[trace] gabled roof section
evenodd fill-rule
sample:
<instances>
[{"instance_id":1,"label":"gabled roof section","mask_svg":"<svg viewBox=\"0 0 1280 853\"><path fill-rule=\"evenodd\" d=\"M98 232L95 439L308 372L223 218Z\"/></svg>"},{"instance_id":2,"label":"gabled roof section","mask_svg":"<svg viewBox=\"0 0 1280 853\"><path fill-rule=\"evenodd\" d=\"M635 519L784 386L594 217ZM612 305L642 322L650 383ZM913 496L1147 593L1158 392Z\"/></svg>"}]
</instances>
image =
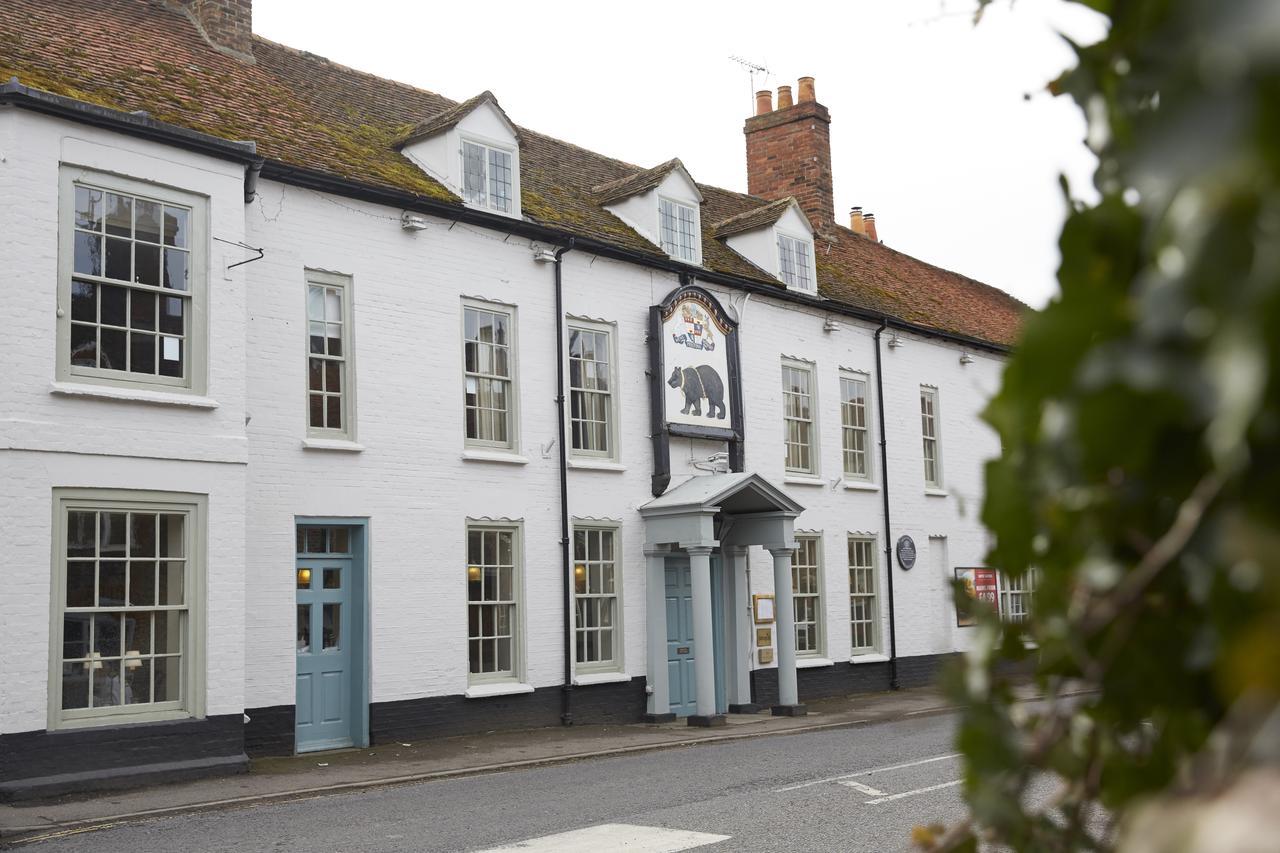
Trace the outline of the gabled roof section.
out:
<instances>
[{"instance_id":1,"label":"gabled roof section","mask_svg":"<svg viewBox=\"0 0 1280 853\"><path fill-rule=\"evenodd\" d=\"M506 114L491 91L485 91L450 108L422 122L416 126L395 143L395 148L399 149L419 140L435 135L456 125L482 104L488 103L496 110L517 140L521 139L519 130Z\"/></svg>"},{"instance_id":2,"label":"gabled roof section","mask_svg":"<svg viewBox=\"0 0 1280 853\"><path fill-rule=\"evenodd\" d=\"M667 513L684 509L705 510L730 504L740 504L740 511L764 512L775 511L793 514L800 514L805 509L784 492L756 473L737 472L694 476L660 496L639 506L640 514Z\"/></svg>"},{"instance_id":3,"label":"gabled roof section","mask_svg":"<svg viewBox=\"0 0 1280 853\"><path fill-rule=\"evenodd\" d=\"M622 178L594 186L592 191L599 204L606 205L653 190L659 186L672 171L679 170L702 200L701 193L687 170L678 158L674 158L657 166L637 172Z\"/></svg>"},{"instance_id":4,"label":"gabled roof section","mask_svg":"<svg viewBox=\"0 0 1280 853\"><path fill-rule=\"evenodd\" d=\"M773 225L793 206L800 215L807 220L797 201L792 197L787 197L738 214L715 224L711 228L714 237L721 238Z\"/></svg>"},{"instance_id":5,"label":"gabled roof section","mask_svg":"<svg viewBox=\"0 0 1280 853\"><path fill-rule=\"evenodd\" d=\"M463 209L463 201L396 148L427 125L457 120L485 100L485 92L463 105L438 94L374 76L254 35L251 66L212 49L185 15L156 0L5 0L0 3L0 81L16 76L25 86L122 112L146 111L152 119L227 140L252 140L268 163L324 174L375 189L407 193ZM999 345L1015 343L1026 307L1006 293L906 255L838 226L814 237L819 293L854 308ZM648 170L525 128L516 128L520 136L521 212L526 220L665 264L669 256L604 207L594 189L611 184L660 182L664 175L641 177L670 165ZM701 265L707 271L784 292L784 284L735 253L704 227ZM696 185L702 196L701 221L717 224L768 205L765 199L712 186Z\"/></svg>"}]
</instances>

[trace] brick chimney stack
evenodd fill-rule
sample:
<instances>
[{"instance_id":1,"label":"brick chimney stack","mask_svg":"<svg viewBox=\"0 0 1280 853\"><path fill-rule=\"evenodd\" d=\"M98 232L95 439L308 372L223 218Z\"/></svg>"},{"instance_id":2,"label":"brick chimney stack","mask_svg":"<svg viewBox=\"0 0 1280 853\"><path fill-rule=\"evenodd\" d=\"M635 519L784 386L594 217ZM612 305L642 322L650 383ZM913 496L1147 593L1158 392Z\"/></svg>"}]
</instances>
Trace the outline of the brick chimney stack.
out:
<instances>
[{"instance_id":1,"label":"brick chimney stack","mask_svg":"<svg viewBox=\"0 0 1280 853\"><path fill-rule=\"evenodd\" d=\"M816 101L813 77L799 79L799 102L792 103L790 86L778 87L778 108L773 110L768 92L757 93L756 114L746 120L745 127L748 180L748 191L772 201L794 195L815 229L830 228L834 223L834 200L829 130L830 116L826 107Z\"/></svg>"},{"instance_id":2,"label":"brick chimney stack","mask_svg":"<svg viewBox=\"0 0 1280 853\"><path fill-rule=\"evenodd\" d=\"M863 218L865 229L865 235L874 242L879 242L877 234L875 217L874 213L867 212Z\"/></svg>"},{"instance_id":3,"label":"brick chimney stack","mask_svg":"<svg viewBox=\"0 0 1280 853\"><path fill-rule=\"evenodd\" d=\"M170 0L170 5L176 6L190 18L204 39L217 50L246 62L253 62L252 47L252 0Z\"/></svg>"},{"instance_id":4,"label":"brick chimney stack","mask_svg":"<svg viewBox=\"0 0 1280 853\"><path fill-rule=\"evenodd\" d=\"M865 236L866 230L862 208L855 206L850 210L850 229L856 233Z\"/></svg>"}]
</instances>

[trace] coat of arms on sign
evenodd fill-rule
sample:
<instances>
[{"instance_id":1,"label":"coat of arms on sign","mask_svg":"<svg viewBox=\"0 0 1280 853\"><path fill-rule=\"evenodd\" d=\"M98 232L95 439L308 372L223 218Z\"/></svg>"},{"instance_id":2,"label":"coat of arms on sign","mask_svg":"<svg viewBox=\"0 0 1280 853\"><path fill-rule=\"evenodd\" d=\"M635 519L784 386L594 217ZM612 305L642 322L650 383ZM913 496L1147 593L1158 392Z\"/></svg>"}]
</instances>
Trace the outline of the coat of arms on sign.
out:
<instances>
[{"instance_id":1,"label":"coat of arms on sign","mask_svg":"<svg viewBox=\"0 0 1280 853\"><path fill-rule=\"evenodd\" d=\"M672 337L675 343L697 350L709 352L714 351L716 344L714 335L713 326L706 314L695 304L691 302L685 302L681 307L681 317L683 330L673 333Z\"/></svg>"}]
</instances>

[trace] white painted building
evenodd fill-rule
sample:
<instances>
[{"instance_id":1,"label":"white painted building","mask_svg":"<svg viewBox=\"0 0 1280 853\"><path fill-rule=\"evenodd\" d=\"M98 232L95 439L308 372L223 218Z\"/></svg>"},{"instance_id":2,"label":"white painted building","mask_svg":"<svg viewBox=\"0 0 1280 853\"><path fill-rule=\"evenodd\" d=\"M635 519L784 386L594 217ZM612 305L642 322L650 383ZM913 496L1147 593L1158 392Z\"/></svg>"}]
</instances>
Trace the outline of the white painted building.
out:
<instances>
[{"instance_id":1,"label":"white painted building","mask_svg":"<svg viewBox=\"0 0 1280 853\"><path fill-rule=\"evenodd\" d=\"M243 770L246 756L565 722L636 722L674 714L713 726L728 712L802 713L805 699L922 683L968 640L949 597L956 567L982 567L987 541L979 519L983 462L1000 448L979 414L995 388L1023 306L994 289L912 259L833 219L825 112L806 77L797 104L765 98L746 129L753 196L699 185L678 160L644 171L517 127L489 93L458 104L250 36L248 0L211 4L110 0L92 4L9 3L0 15L0 121L0 265L9 332L0 339L0 532L9 549L0 571L0 798ZM75 14L88 18L107 41L140 38L171 59L134 72L132 60L68 54ZM716 367L723 394L704 371L684 416L682 390L668 385L673 352ZM667 323L684 324L686 341L651 350L651 315L677 292ZM774 147L827 161L796 180L775 162ZM689 437L704 416L725 437Z\"/></svg>"}]
</instances>

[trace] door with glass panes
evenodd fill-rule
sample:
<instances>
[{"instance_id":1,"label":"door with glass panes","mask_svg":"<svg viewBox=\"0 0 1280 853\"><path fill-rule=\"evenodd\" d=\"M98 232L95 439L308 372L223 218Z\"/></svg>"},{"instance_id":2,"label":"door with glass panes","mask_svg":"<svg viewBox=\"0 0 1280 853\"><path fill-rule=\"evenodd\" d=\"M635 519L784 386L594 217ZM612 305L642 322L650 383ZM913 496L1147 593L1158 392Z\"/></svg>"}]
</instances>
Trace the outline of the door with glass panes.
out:
<instances>
[{"instance_id":1,"label":"door with glass panes","mask_svg":"<svg viewBox=\"0 0 1280 853\"><path fill-rule=\"evenodd\" d=\"M352 629L355 582L349 532L345 528L322 527L300 528L296 570L297 643L296 708L296 751L301 752L355 746L358 705L355 700L359 686L355 682L354 653L359 641Z\"/></svg>"}]
</instances>

